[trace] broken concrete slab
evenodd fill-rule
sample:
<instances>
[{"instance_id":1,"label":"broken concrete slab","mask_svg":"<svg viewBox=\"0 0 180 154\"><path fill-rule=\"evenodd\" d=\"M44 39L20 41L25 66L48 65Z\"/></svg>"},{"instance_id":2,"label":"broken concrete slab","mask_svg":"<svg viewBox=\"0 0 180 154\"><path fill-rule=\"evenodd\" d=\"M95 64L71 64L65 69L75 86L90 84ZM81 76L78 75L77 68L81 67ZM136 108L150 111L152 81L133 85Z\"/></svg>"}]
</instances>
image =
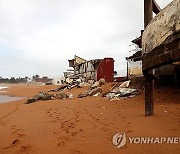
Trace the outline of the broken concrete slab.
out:
<instances>
[{"instance_id":1,"label":"broken concrete slab","mask_svg":"<svg viewBox=\"0 0 180 154\"><path fill-rule=\"evenodd\" d=\"M88 96L92 96L98 93L102 93L102 90L99 86L98 88L94 88L96 89L91 90L88 92Z\"/></svg>"},{"instance_id":2,"label":"broken concrete slab","mask_svg":"<svg viewBox=\"0 0 180 154\"><path fill-rule=\"evenodd\" d=\"M61 91L68 87L68 84L63 84L61 85L57 88L49 90L48 92L56 92Z\"/></svg>"}]
</instances>

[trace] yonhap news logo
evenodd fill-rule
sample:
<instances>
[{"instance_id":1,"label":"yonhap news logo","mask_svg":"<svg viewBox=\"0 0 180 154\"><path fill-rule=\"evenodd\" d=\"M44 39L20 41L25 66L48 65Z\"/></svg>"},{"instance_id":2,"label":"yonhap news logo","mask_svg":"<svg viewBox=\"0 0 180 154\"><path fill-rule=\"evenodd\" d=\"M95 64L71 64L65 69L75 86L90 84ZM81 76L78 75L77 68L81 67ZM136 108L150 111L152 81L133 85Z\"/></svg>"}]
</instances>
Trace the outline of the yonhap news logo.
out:
<instances>
[{"instance_id":1,"label":"yonhap news logo","mask_svg":"<svg viewBox=\"0 0 180 154\"><path fill-rule=\"evenodd\" d=\"M115 147L116 148L120 148L122 147L128 143L133 144L160 144L164 143L169 144L179 144L180 142L180 137L127 137L125 133L123 132L119 133L116 133L113 137L112 142Z\"/></svg>"},{"instance_id":2,"label":"yonhap news logo","mask_svg":"<svg viewBox=\"0 0 180 154\"><path fill-rule=\"evenodd\" d=\"M118 133L113 136L113 143L115 147L115 148L119 148L123 147L126 143L126 135L123 131L122 133Z\"/></svg>"}]
</instances>

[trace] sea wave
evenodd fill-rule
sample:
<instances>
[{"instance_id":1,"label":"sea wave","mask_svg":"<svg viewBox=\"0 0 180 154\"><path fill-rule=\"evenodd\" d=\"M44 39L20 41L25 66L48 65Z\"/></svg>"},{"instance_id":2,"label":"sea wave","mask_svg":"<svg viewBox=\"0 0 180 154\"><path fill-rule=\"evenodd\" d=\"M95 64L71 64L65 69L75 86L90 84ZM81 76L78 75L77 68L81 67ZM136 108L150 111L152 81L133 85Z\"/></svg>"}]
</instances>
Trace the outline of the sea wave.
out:
<instances>
[{"instance_id":1,"label":"sea wave","mask_svg":"<svg viewBox=\"0 0 180 154\"><path fill-rule=\"evenodd\" d=\"M7 87L0 86L0 90L5 89L9 88Z\"/></svg>"}]
</instances>

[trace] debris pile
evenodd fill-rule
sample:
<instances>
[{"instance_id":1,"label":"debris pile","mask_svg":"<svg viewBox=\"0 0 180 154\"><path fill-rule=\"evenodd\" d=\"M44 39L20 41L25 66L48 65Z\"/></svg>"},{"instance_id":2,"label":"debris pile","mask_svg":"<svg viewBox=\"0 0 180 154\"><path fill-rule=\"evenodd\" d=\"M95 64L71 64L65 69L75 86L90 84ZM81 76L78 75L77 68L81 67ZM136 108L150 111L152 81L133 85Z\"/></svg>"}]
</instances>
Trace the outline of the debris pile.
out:
<instances>
[{"instance_id":1,"label":"debris pile","mask_svg":"<svg viewBox=\"0 0 180 154\"><path fill-rule=\"evenodd\" d=\"M136 89L132 88L128 88L130 83L130 81L126 81L124 82L119 86L118 87L116 83L111 89L110 92L106 93L103 94L102 97L105 97L111 100L118 100L122 98L125 98L130 97L128 98L134 97L134 96L139 94L140 92Z\"/></svg>"},{"instance_id":2,"label":"debris pile","mask_svg":"<svg viewBox=\"0 0 180 154\"><path fill-rule=\"evenodd\" d=\"M90 86L90 89L84 93L80 93L78 96L78 98L83 98L89 96L98 96L101 92L102 94L102 90L101 86L105 84L105 80L103 78L101 79Z\"/></svg>"},{"instance_id":3,"label":"debris pile","mask_svg":"<svg viewBox=\"0 0 180 154\"><path fill-rule=\"evenodd\" d=\"M58 88L52 89L47 92L54 92L63 91L68 89L69 90L75 88L75 87L80 88L85 87L83 86L88 86L91 84L84 82L83 82L79 79L78 79L74 82L72 82L60 85Z\"/></svg>"},{"instance_id":4,"label":"debris pile","mask_svg":"<svg viewBox=\"0 0 180 154\"><path fill-rule=\"evenodd\" d=\"M96 87L98 88L91 89L87 91L84 93L80 93L78 96L78 98L83 98L89 96L98 96L101 92L102 94L102 90L101 87Z\"/></svg>"},{"instance_id":5,"label":"debris pile","mask_svg":"<svg viewBox=\"0 0 180 154\"><path fill-rule=\"evenodd\" d=\"M49 90L48 92L56 92L65 90L68 86L68 84L63 84L61 85L57 88Z\"/></svg>"},{"instance_id":6,"label":"debris pile","mask_svg":"<svg viewBox=\"0 0 180 154\"><path fill-rule=\"evenodd\" d=\"M72 99L75 97L69 92L63 92L67 89L68 91L73 88L75 87L80 88L88 85L85 83L81 82L81 80L78 80L74 83L76 84L64 84L55 89L52 89L47 92L39 92L38 94L31 98L27 99L28 100L24 103L27 104L33 103L39 100L44 100L44 101L48 100L63 99ZM109 90L108 88L108 92L102 94L102 97L105 97L111 100L118 100L124 98L122 99L129 97L129 98L139 94L140 92L139 93L138 89L133 88L129 88L130 82L131 81L126 81L120 84L118 83L117 83ZM100 95L103 91L101 86L105 84L105 80L103 78L101 79L90 86L89 90L83 93L78 94L78 98L84 98L90 96L96 96Z\"/></svg>"},{"instance_id":7,"label":"debris pile","mask_svg":"<svg viewBox=\"0 0 180 154\"><path fill-rule=\"evenodd\" d=\"M52 94L45 92L39 92L39 93L31 98L28 98L26 102L24 103L27 104L33 103L39 100L44 100L45 101L49 100L62 99L69 99L67 98L71 99L74 97L72 96L74 95L70 94L66 93L68 94L61 92L62 93Z\"/></svg>"}]
</instances>

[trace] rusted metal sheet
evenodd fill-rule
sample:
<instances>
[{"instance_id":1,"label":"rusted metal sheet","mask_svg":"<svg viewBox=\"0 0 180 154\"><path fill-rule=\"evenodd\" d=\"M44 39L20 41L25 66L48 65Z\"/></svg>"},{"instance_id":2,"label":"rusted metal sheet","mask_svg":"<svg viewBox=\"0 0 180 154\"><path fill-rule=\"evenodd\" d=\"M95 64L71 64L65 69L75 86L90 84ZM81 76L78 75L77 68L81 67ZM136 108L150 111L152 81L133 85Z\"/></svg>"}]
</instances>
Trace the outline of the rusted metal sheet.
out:
<instances>
[{"instance_id":1,"label":"rusted metal sheet","mask_svg":"<svg viewBox=\"0 0 180 154\"><path fill-rule=\"evenodd\" d=\"M97 81L98 81L102 78L104 78L106 82L113 82L114 80L114 62L113 58L104 58L101 62L98 68L97 73Z\"/></svg>"}]
</instances>

